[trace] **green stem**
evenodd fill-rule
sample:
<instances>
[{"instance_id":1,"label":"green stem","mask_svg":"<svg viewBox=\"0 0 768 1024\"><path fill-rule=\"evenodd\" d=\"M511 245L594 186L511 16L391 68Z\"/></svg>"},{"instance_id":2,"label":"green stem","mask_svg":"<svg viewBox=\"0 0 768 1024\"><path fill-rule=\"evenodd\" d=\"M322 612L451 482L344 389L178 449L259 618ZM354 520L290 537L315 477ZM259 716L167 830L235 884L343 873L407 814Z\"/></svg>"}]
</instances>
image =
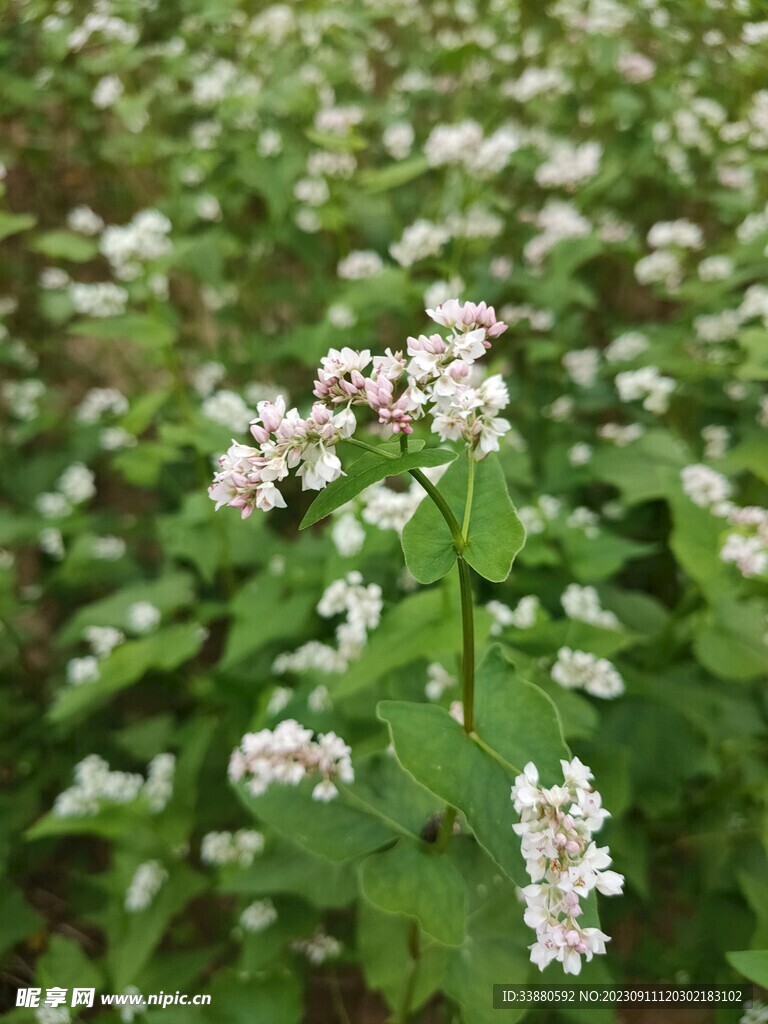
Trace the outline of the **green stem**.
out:
<instances>
[{"instance_id":1,"label":"green stem","mask_svg":"<svg viewBox=\"0 0 768 1024\"><path fill-rule=\"evenodd\" d=\"M457 815L457 809L451 805L447 806L443 815L438 834L433 847L439 852L443 852L453 834L453 828Z\"/></svg>"},{"instance_id":2,"label":"green stem","mask_svg":"<svg viewBox=\"0 0 768 1024\"><path fill-rule=\"evenodd\" d=\"M468 538L474 491L475 469L476 462L474 458L472 450L468 448L467 452L468 464L468 485L464 513L461 531L464 545L466 545Z\"/></svg>"},{"instance_id":3,"label":"green stem","mask_svg":"<svg viewBox=\"0 0 768 1024\"><path fill-rule=\"evenodd\" d=\"M407 1024L411 1013L411 1007L414 997L421 955L419 929L418 922L414 919L411 924L409 940L410 961L403 995L397 1020L399 1024Z\"/></svg>"},{"instance_id":4,"label":"green stem","mask_svg":"<svg viewBox=\"0 0 768 1024\"><path fill-rule=\"evenodd\" d=\"M408 472L425 490L440 512L449 528L457 553L460 554L464 546L461 529L449 505L441 493L422 471L417 469L412 469Z\"/></svg>"},{"instance_id":5,"label":"green stem","mask_svg":"<svg viewBox=\"0 0 768 1024\"><path fill-rule=\"evenodd\" d=\"M459 553L457 562L459 575L461 603L463 643L462 666L462 683L464 728L467 733L473 732L474 724L474 675L475 663L474 640L473 605L471 583L469 566Z\"/></svg>"}]
</instances>

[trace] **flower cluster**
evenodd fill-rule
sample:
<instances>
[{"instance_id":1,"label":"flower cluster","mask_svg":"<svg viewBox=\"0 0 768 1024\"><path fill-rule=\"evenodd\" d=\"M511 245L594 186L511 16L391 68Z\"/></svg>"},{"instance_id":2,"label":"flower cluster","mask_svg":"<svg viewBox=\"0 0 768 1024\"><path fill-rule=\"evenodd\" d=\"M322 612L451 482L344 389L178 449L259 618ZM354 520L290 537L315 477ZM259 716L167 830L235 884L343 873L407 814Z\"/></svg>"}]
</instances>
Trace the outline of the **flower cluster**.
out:
<instances>
[{"instance_id":1,"label":"flower cluster","mask_svg":"<svg viewBox=\"0 0 768 1024\"><path fill-rule=\"evenodd\" d=\"M294 651L281 653L273 662L273 671L280 675L290 672L302 672L312 669L329 674L336 674L345 671L349 664L360 655L366 643L368 633L379 625L383 604L381 587L377 584L364 584L362 575L354 570L341 579L335 581L326 588L317 606L318 613L325 619L344 614L346 619L336 627L336 647L317 641L310 641Z\"/></svg>"},{"instance_id":2,"label":"flower cluster","mask_svg":"<svg viewBox=\"0 0 768 1024\"><path fill-rule=\"evenodd\" d=\"M253 861L255 856L263 851L264 845L264 837L259 831L242 829L234 833L226 831L208 833L202 838L200 856L203 863L217 866L234 863L241 867L249 867Z\"/></svg>"},{"instance_id":3,"label":"flower cluster","mask_svg":"<svg viewBox=\"0 0 768 1024\"><path fill-rule=\"evenodd\" d=\"M272 783L296 786L305 779L315 776L322 777L312 791L312 798L324 802L334 799L338 794L334 779L348 784L354 781L354 772L350 758L351 749L334 733L319 734L314 740L312 730L305 728L293 719L285 719L274 730L264 729L257 733L247 733L230 758L229 777L235 782L245 779L247 788L253 796L263 795Z\"/></svg>"},{"instance_id":4,"label":"flower cluster","mask_svg":"<svg viewBox=\"0 0 768 1024\"><path fill-rule=\"evenodd\" d=\"M433 418L432 429L443 440L462 441L472 448L478 460L499 449L499 439L510 430L510 423L498 415L509 402L508 389L499 375L478 379L475 364L507 328L490 306L451 299L426 313L449 333L407 338L406 354L389 350L382 356L372 357L369 350L330 349L317 371L313 392L317 399L306 419L295 409L287 410L283 397L258 403L258 415L249 426L257 447L234 442L226 454L222 455L209 493L217 508L226 505L240 509L245 519L257 508L263 511L286 505L277 484L295 470L304 490L321 490L344 474L336 449L339 442L351 438L358 424L352 406L365 406L375 413L381 426L396 434L411 434L413 421L429 413Z\"/></svg>"},{"instance_id":5,"label":"flower cluster","mask_svg":"<svg viewBox=\"0 0 768 1024\"><path fill-rule=\"evenodd\" d=\"M515 780L510 796L521 821L512 828L521 838L521 849L531 883L522 890L526 903L525 922L536 931L536 942L530 946L531 961L542 970L553 961L561 962L565 973L580 974L582 956L589 962L595 954L603 954L609 937L598 928L582 926L579 920L585 910L581 901L595 890L605 895L616 895L622 892L624 877L610 869L611 859L607 847L597 847L592 837L610 814L602 807L600 794L591 787L592 773L577 757L570 761L562 760L563 784L545 788L540 785L538 769L530 762Z\"/></svg>"},{"instance_id":6,"label":"flower cluster","mask_svg":"<svg viewBox=\"0 0 768 1024\"><path fill-rule=\"evenodd\" d=\"M90 755L77 765L74 770L75 784L58 795L54 806L54 814L59 817L77 817L95 815L106 807L132 803L140 797L144 797L151 812L158 813L164 809L172 794L175 760L173 755L168 753L158 755L150 762L146 781L140 774L117 771L111 771L108 763L97 755Z\"/></svg>"},{"instance_id":7,"label":"flower cluster","mask_svg":"<svg viewBox=\"0 0 768 1024\"><path fill-rule=\"evenodd\" d=\"M130 913L136 913L148 908L168 877L168 872L158 860L151 860L141 864L136 870L126 892L124 902L125 909Z\"/></svg>"},{"instance_id":8,"label":"flower cluster","mask_svg":"<svg viewBox=\"0 0 768 1024\"><path fill-rule=\"evenodd\" d=\"M278 920L278 913L271 899L265 898L251 903L241 913L239 922L244 931L251 934L258 933L265 930Z\"/></svg>"},{"instance_id":9,"label":"flower cluster","mask_svg":"<svg viewBox=\"0 0 768 1024\"><path fill-rule=\"evenodd\" d=\"M552 679L565 688L585 690L590 695L605 699L615 698L624 692L624 681L610 661L588 652L563 647L558 650L557 659L551 671Z\"/></svg>"},{"instance_id":10,"label":"flower cluster","mask_svg":"<svg viewBox=\"0 0 768 1024\"><path fill-rule=\"evenodd\" d=\"M601 607L600 598L594 587L575 584L570 584L563 593L561 597L561 603L566 614L569 618L613 630L621 628L619 621L614 613Z\"/></svg>"}]
</instances>

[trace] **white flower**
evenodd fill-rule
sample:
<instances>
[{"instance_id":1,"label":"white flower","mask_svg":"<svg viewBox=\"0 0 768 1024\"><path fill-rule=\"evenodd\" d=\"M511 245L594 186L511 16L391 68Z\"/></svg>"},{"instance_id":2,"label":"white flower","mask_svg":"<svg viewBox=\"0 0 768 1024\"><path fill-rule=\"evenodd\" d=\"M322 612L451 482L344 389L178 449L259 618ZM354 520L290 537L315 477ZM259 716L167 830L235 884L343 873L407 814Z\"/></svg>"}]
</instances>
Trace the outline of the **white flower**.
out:
<instances>
[{"instance_id":1,"label":"white flower","mask_svg":"<svg viewBox=\"0 0 768 1024\"><path fill-rule=\"evenodd\" d=\"M342 947L339 941L318 929L310 939L297 940L292 943L292 949L305 955L311 964L318 966L328 959L335 959L340 955Z\"/></svg>"},{"instance_id":2,"label":"white flower","mask_svg":"<svg viewBox=\"0 0 768 1024\"><path fill-rule=\"evenodd\" d=\"M540 786L538 770L529 762L513 784L511 798L521 821L512 828L521 840L521 849L532 883L521 890L526 906L524 920L536 933L536 941L529 947L531 961L542 970L554 960L561 962L565 973L579 974L582 956L589 962L593 956L603 954L609 937L596 928L582 928L578 920L583 911L580 901L594 889L606 895L616 895L622 892L623 877L608 868L612 862L607 847L598 848L592 840L592 834L600 829L608 812L602 808L600 794L591 788L592 772L577 759L560 761L565 785L547 789Z\"/></svg>"},{"instance_id":3,"label":"white flower","mask_svg":"<svg viewBox=\"0 0 768 1024\"><path fill-rule=\"evenodd\" d=\"M81 463L72 463L59 478L58 487L61 493L73 504L80 504L90 499L96 494L95 479L94 475L88 467Z\"/></svg>"},{"instance_id":4,"label":"white flower","mask_svg":"<svg viewBox=\"0 0 768 1024\"><path fill-rule=\"evenodd\" d=\"M100 670L97 656L86 656L72 659L67 664L66 673L67 679L67 683L72 686L79 686L85 684L96 682L100 677Z\"/></svg>"},{"instance_id":5,"label":"white flower","mask_svg":"<svg viewBox=\"0 0 768 1024\"><path fill-rule=\"evenodd\" d=\"M144 796L147 800L150 810L154 813L158 813L164 810L173 793L173 785L176 763L175 755L169 753L163 753L155 756L149 764L147 778L142 791Z\"/></svg>"},{"instance_id":6,"label":"white flower","mask_svg":"<svg viewBox=\"0 0 768 1024\"><path fill-rule=\"evenodd\" d=\"M339 278L347 280L359 280L374 277L381 273L384 267L382 259L375 251L367 250L358 250L350 253L344 259L340 261L337 267L337 274Z\"/></svg>"},{"instance_id":7,"label":"white flower","mask_svg":"<svg viewBox=\"0 0 768 1024\"><path fill-rule=\"evenodd\" d=\"M93 654L98 658L103 658L109 655L111 651L125 641L125 635L121 630L110 626L91 626L85 628L83 632L84 639L90 644Z\"/></svg>"},{"instance_id":8,"label":"white flower","mask_svg":"<svg viewBox=\"0 0 768 1024\"><path fill-rule=\"evenodd\" d=\"M352 512L344 512L336 518L331 529L331 537L337 551L344 557L351 557L357 554L362 548L366 537L365 530Z\"/></svg>"},{"instance_id":9,"label":"white flower","mask_svg":"<svg viewBox=\"0 0 768 1024\"><path fill-rule=\"evenodd\" d=\"M158 625L161 619L161 611L149 601L140 601L132 604L127 609L126 618L128 629L137 634L144 634L153 631Z\"/></svg>"},{"instance_id":10,"label":"white flower","mask_svg":"<svg viewBox=\"0 0 768 1024\"><path fill-rule=\"evenodd\" d=\"M554 681L565 688L584 689L588 694L605 699L610 699L620 696L624 691L624 681L610 661L587 652L572 649L568 647L562 647L558 652L557 660L552 669L551 674Z\"/></svg>"},{"instance_id":11,"label":"white flower","mask_svg":"<svg viewBox=\"0 0 768 1024\"><path fill-rule=\"evenodd\" d=\"M124 904L126 910L130 913L136 913L148 908L168 877L168 872L158 860L151 860L141 864L136 870L125 895Z\"/></svg>"},{"instance_id":12,"label":"white flower","mask_svg":"<svg viewBox=\"0 0 768 1024\"><path fill-rule=\"evenodd\" d=\"M661 414L667 411L670 397L676 388L676 383L673 379L661 375L656 367L650 366L636 370L623 372L617 375L615 382L621 402L642 400L644 408L649 411Z\"/></svg>"},{"instance_id":13,"label":"white flower","mask_svg":"<svg viewBox=\"0 0 768 1024\"><path fill-rule=\"evenodd\" d=\"M684 493L699 507L707 508L730 497L732 490L730 483L723 475L702 464L688 465L681 472L681 480Z\"/></svg>"},{"instance_id":14,"label":"white flower","mask_svg":"<svg viewBox=\"0 0 768 1024\"><path fill-rule=\"evenodd\" d=\"M124 86L118 77L114 75L109 75L101 78L97 84L92 94L92 102L97 108L104 109L113 106L124 92Z\"/></svg>"},{"instance_id":15,"label":"white flower","mask_svg":"<svg viewBox=\"0 0 768 1024\"><path fill-rule=\"evenodd\" d=\"M271 899L267 898L251 902L242 912L239 919L240 926L248 933L257 933L265 930L277 920L278 913Z\"/></svg>"},{"instance_id":16,"label":"white flower","mask_svg":"<svg viewBox=\"0 0 768 1024\"><path fill-rule=\"evenodd\" d=\"M438 255L450 236L449 230L424 219L419 219L405 229L399 242L390 245L390 253L397 263L404 267L409 267L416 263L429 257Z\"/></svg>"},{"instance_id":17,"label":"white flower","mask_svg":"<svg viewBox=\"0 0 768 1024\"><path fill-rule=\"evenodd\" d=\"M321 777L312 794L314 799L325 801L335 798L338 792L334 781L349 783L354 782L354 772L350 758L351 749L334 733L318 734L317 740L313 739L313 732L291 719L285 719L273 730L264 729L257 733L246 734L230 759L229 776L235 782L245 779L248 790L255 796L260 796L274 783L285 785L297 785L306 778Z\"/></svg>"},{"instance_id":18,"label":"white flower","mask_svg":"<svg viewBox=\"0 0 768 1024\"><path fill-rule=\"evenodd\" d=\"M589 623L608 629L619 629L621 624L613 612L602 609L597 591L592 586L581 586L577 584L570 584L563 593L561 597L561 602L567 616L572 619Z\"/></svg>"},{"instance_id":19,"label":"white flower","mask_svg":"<svg viewBox=\"0 0 768 1024\"><path fill-rule=\"evenodd\" d=\"M432 701L436 701L440 699L445 691L457 684L457 678L450 673L438 662L431 662L427 668L427 682L425 686L425 694L428 699Z\"/></svg>"}]
</instances>

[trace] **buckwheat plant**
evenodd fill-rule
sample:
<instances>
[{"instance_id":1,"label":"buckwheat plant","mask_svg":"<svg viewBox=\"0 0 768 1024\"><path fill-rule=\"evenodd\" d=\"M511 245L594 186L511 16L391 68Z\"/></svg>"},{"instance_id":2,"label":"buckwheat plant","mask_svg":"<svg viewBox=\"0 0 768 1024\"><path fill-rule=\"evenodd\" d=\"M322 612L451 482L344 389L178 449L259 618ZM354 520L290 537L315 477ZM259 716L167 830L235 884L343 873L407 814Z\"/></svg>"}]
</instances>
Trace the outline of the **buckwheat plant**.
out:
<instances>
[{"instance_id":1,"label":"buckwheat plant","mask_svg":"<svg viewBox=\"0 0 768 1024\"><path fill-rule=\"evenodd\" d=\"M304 490L320 491L301 522L304 528L347 506L361 492L387 478L409 474L430 500L416 505L401 534L406 565L418 582L432 585L457 565L463 642L461 664L462 700L453 713L428 702L380 701L377 715L387 723L396 758L409 775L444 803L435 828L415 837L404 829L394 845L370 839L374 852L362 866L362 890L375 905L415 916L412 952L414 971L421 954L422 933L449 944L462 941L466 912L435 922L440 910L422 908L420 889L466 905L465 881L434 857L419 855L428 845L445 854L462 817L480 845L515 883L524 880L502 805L510 786L529 884L521 890L527 904L524 921L537 931L529 959L541 969L558 960L566 973L578 974L583 960L604 952L608 937L596 924L593 893L620 894L623 877L606 869L611 860L606 847L598 848L591 839L608 815L591 783L593 773L565 748L556 714L545 693L517 676L497 644L476 666L472 571L493 583L506 579L525 536L494 455L512 425L500 415L510 401L502 376L482 373L482 360L507 328L490 306L452 299L426 312L442 331L408 338L404 351L330 350L317 371L311 409L306 416L280 398L260 402L250 430L254 446L235 442L221 459L209 492L217 507L239 508L242 518L287 505L283 492L292 471ZM306 782L311 800L326 803L341 798L344 805L382 817L356 789L350 747L333 732L316 735L292 718L245 735L230 761L230 776L257 815ZM538 780L559 762L563 782L545 788ZM314 661L281 656L287 669L316 667ZM399 1020L407 1019L414 986L409 984ZM335 820L311 819L320 828L335 828ZM327 593L349 589L347 581L337 581ZM377 445L359 436L364 431L379 438ZM437 435L440 446L427 446L428 434ZM341 677L350 664L346 658L336 668ZM364 453L347 463L353 447ZM595 594L590 611L601 610Z\"/></svg>"}]
</instances>

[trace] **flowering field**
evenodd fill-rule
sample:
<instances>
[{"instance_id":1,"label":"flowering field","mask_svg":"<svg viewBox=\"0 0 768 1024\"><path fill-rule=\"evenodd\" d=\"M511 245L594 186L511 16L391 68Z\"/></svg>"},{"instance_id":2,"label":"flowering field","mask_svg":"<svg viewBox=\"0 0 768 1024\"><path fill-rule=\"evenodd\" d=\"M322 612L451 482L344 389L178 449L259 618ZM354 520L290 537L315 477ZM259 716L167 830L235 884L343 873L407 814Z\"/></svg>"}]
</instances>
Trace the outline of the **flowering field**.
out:
<instances>
[{"instance_id":1,"label":"flowering field","mask_svg":"<svg viewBox=\"0 0 768 1024\"><path fill-rule=\"evenodd\" d=\"M170 1024L490 1024L498 1019L593 1024L591 1008L492 1010L492 984L768 984L768 241L768 20L760 0L359 0L265 4L250 0L12 0L0 18L0 341L3 465L0 516L0 783L0 997L9 1022L130 1021ZM765 1024L768 1008L740 1003L697 1012L655 1010L653 1021ZM210 993L210 1006L148 1005L148 992ZM621 1008L600 1012L605 1022L652 1019ZM137 997L131 1006L102 1005L103 992ZM69 997L81 987L96 991L92 1010Z\"/></svg>"}]
</instances>

